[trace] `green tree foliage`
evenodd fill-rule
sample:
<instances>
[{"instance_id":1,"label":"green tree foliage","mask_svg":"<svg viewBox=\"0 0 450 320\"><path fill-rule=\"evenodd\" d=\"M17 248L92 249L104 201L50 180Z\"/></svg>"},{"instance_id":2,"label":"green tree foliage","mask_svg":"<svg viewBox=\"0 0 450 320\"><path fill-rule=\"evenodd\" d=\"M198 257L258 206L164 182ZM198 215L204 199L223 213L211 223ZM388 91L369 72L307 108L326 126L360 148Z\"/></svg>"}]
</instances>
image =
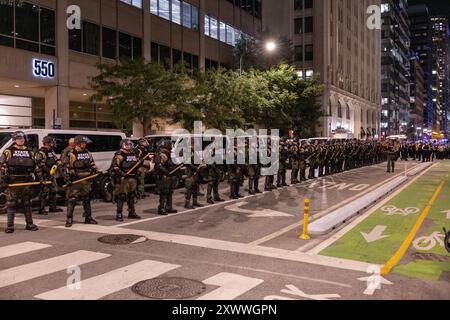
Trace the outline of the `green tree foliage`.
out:
<instances>
[{"instance_id":1,"label":"green tree foliage","mask_svg":"<svg viewBox=\"0 0 450 320\"><path fill-rule=\"evenodd\" d=\"M102 64L98 66L100 74L92 79L91 86L97 92L91 98L92 101L103 102L112 110L114 120L119 126L125 123L130 124L134 121L140 122L143 126L146 133L151 129L152 125L157 125L157 119L168 117L177 104L185 105L185 95L187 91L187 78L185 73L181 72L175 72L170 69L155 63L147 63L141 59L139 60L124 60L119 64L112 65Z\"/></svg>"}]
</instances>

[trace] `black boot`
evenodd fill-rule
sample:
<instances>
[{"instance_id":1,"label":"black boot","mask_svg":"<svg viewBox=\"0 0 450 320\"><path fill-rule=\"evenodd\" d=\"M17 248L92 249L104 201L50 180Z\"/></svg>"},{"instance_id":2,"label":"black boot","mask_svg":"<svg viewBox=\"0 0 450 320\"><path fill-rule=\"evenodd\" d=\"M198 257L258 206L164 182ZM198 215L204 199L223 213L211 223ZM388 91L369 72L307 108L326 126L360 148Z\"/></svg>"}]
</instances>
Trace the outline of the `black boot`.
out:
<instances>
[{"instance_id":1,"label":"black boot","mask_svg":"<svg viewBox=\"0 0 450 320\"><path fill-rule=\"evenodd\" d=\"M178 211L174 209L173 208L173 191L171 191L167 196L167 213L172 214L178 213Z\"/></svg>"},{"instance_id":2,"label":"black boot","mask_svg":"<svg viewBox=\"0 0 450 320\"><path fill-rule=\"evenodd\" d=\"M14 228L15 210L15 203L8 203L7 212L7 226L5 230L5 233L9 234L14 233Z\"/></svg>"},{"instance_id":3,"label":"black boot","mask_svg":"<svg viewBox=\"0 0 450 320\"><path fill-rule=\"evenodd\" d=\"M33 223L32 214L32 210L31 203L32 202L28 201L24 203L26 226L26 230L31 231L37 231L40 229Z\"/></svg>"},{"instance_id":4,"label":"black boot","mask_svg":"<svg viewBox=\"0 0 450 320\"><path fill-rule=\"evenodd\" d=\"M193 200L193 207L196 207L201 208L205 206L203 205L198 202L198 198L196 197L194 197Z\"/></svg>"},{"instance_id":5,"label":"black boot","mask_svg":"<svg viewBox=\"0 0 450 320\"><path fill-rule=\"evenodd\" d=\"M46 201L45 196L44 198L40 199L39 210L38 214L41 215L48 215L48 213L45 209L46 205Z\"/></svg>"},{"instance_id":6,"label":"black boot","mask_svg":"<svg viewBox=\"0 0 450 320\"><path fill-rule=\"evenodd\" d=\"M128 201L128 210L129 214L128 215L128 219L138 220L142 218L138 215L137 214L135 210L135 200L133 197L129 197L131 198Z\"/></svg>"},{"instance_id":7,"label":"black boot","mask_svg":"<svg viewBox=\"0 0 450 320\"><path fill-rule=\"evenodd\" d=\"M124 203L123 199L118 199L116 200L117 206L116 221L118 222L122 222L124 221L123 216L123 211Z\"/></svg>"},{"instance_id":8,"label":"black boot","mask_svg":"<svg viewBox=\"0 0 450 320\"><path fill-rule=\"evenodd\" d=\"M56 194L51 194L50 197L49 201L50 203L49 212L52 213L59 213L64 211L61 208L57 207L57 203Z\"/></svg>"},{"instance_id":9,"label":"black boot","mask_svg":"<svg viewBox=\"0 0 450 320\"><path fill-rule=\"evenodd\" d=\"M214 197L214 201L217 202L224 202L225 200L221 198L220 198L219 194L216 194Z\"/></svg>"},{"instance_id":10,"label":"black boot","mask_svg":"<svg viewBox=\"0 0 450 320\"><path fill-rule=\"evenodd\" d=\"M73 217L74 211L76 204L76 199L69 199L68 201L67 214L67 218L66 222L65 227L68 228L72 227L73 223Z\"/></svg>"},{"instance_id":11,"label":"black boot","mask_svg":"<svg viewBox=\"0 0 450 320\"><path fill-rule=\"evenodd\" d=\"M83 202L84 211L86 212L85 223L86 224L92 224L96 225L99 223L92 217L92 213L90 199L84 199Z\"/></svg>"}]
</instances>

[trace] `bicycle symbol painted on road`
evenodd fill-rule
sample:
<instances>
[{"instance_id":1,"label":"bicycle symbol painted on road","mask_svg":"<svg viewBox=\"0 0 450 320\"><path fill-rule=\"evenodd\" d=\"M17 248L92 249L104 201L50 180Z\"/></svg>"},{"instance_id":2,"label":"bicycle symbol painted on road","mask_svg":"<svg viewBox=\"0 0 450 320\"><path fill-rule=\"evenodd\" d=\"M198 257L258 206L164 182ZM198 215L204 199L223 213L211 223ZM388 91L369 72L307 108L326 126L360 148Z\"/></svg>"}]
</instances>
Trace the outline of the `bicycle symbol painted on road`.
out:
<instances>
[{"instance_id":1,"label":"bicycle symbol painted on road","mask_svg":"<svg viewBox=\"0 0 450 320\"><path fill-rule=\"evenodd\" d=\"M444 242L445 236L443 233L439 232L435 232L430 235L431 236L426 236L420 237L414 240L413 245L416 250L423 251L428 251L433 249L437 244L442 247L444 247Z\"/></svg>"},{"instance_id":2,"label":"bicycle symbol painted on road","mask_svg":"<svg viewBox=\"0 0 450 320\"><path fill-rule=\"evenodd\" d=\"M397 208L397 207L393 205L389 205L382 208L381 209L384 213L385 211L385 215L390 216L395 215L408 216L411 214L415 214L419 212L420 211L419 208L414 207L410 207L402 209L403 208Z\"/></svg>"}]
</instances>

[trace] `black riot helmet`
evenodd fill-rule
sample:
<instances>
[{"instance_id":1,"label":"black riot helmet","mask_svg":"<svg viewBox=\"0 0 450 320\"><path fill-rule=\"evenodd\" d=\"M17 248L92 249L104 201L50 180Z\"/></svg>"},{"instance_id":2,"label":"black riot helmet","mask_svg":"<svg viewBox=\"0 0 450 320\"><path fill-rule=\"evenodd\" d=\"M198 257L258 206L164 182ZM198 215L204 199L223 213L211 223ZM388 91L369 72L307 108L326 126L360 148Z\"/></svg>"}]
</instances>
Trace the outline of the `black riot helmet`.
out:
<instances>
[{"instance_id":1,"label":"black riot helmet","mask_svg":"<svg viewBox=\"0 0 450 320\"><path fill-rule=\"evenodd\" d=\"M121 139L120 145L121 149L128 150L130 150L134 148L134 146L133 142L129 139L123 139L122 141Z\"/></svg>"},{"instance_id":2,"label":"black riot helmet","mask_svg":"<svg viewBox=\"0 0 450 320\"><path fill-rule=\"evenodd\" d=\"M47 136L43 138L43 143L44 145L48 145L54 147L56 146L56 141L53 137Z\"/></svg>"},{"instance_id":3,"label":"black riot helmet","mask_svg":"<svg viewBox=\"0 0 450 320\"><path fill-rule=\"evenodd\" d=\"M138 141L139 146L145 147L146 148L150 146L150 145L147 139L145 138L140 138Z\"/></svg>"},{"instance_id":4,"label":"black riot helmet","mask_svg":"<svg viewBox=\"0 0 450 320\"><path fill-rule=\"evenodd\" d=\"M75 140L75 144L78 145L82 144L83 143L89 144L93 142L88 138L88 137L80 135L79 135L77 136L76 136L74 140Z\"/></svg>"},{"instance_id":5,"label":"black riot helmet","mask_svg":"<svg viewBox=\"0 0 450 320\"><path fill-rule=\"evenodd\" d=\"M22 131L17 131L15 132L14 132L12 136L13 140L16 140L20 138L24 138L26 141L26 136L24 132Z\"/></svg>"}]
</instances>

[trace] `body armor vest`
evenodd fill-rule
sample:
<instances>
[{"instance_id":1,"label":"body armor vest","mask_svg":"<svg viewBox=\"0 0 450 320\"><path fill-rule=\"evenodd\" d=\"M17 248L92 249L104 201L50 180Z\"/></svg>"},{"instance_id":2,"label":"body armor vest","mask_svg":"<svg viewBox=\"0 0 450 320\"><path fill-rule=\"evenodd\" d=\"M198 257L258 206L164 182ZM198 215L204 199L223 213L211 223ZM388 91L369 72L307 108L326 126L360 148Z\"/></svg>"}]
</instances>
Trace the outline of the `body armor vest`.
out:
<instances>
[{"instance_id":1,"label":"body armor vest","mask_svg":"<svg viewBox=\"0 0 450 320\"><path fill-rule=\"evenodd\" d=\"M120 169L125 172L127 172L135 166L139 161L137 158L136 154L134 152L126 153L122 151L120 151L115 155L120 155L123 159L121 163L120 164Z\"/></svg>"},{"instance_id":2,"label":"body armor vest","mask_svg":"<svg viewBox=\"0 0 450 320\"><path fill-rule=\"evenodd\" d=\"M41 147L40 152L44 153L46 158L45 165L48 169L51 169L57 162L57 156L53 150L53 149L42 148Z\"/></svg>"},{"instance_id":3,"label":"body armor vest","mask_svg":"<svg viewBox=\"0 0 450 320\"><path fill-rule=\"evenodd\" d=\"M73 154L75 155L75 160L72 165L73 169L76 174L89 174L91 170L91 158L89 152L86 150L81 151L73 150Z\"/></svg>"},{"instance_id":4,"label":"body armor vest","mask_svg":"<svg viewBox=\"0 0 450 320\"><path fill-rule=\"evenodd\" d=\"M11 175L27 175L31 174L34 170L35 164L31 150L27 148L25 149L20 149L14 146L8 149L11 151L11 157L8 162L8 170Z\"/></svg>"}]
</instances>

